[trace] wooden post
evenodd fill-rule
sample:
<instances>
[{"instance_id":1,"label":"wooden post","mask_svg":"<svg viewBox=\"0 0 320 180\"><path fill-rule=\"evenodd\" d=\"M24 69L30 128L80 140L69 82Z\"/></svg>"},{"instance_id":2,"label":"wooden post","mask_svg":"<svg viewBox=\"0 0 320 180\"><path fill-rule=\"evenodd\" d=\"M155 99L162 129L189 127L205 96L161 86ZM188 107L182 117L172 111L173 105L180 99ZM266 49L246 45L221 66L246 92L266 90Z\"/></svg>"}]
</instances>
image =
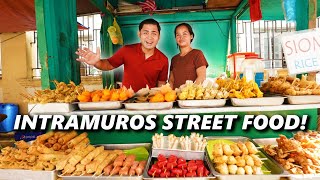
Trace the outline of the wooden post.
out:
<instances>
[{"instance_id":1,"label":"wooden post","mask_svg":"<svg viewBox=\"0 0 320 180\"><path fill-rule=\"evenodd\" d=\"M36 23L37 27L38 37L39 56L42 70L41 71L41 76L42 88L56 88L52 82L53 80L62 81L67 83L71 80L78 84L80 83L80 64L76 60L76 56L75 52L78 47L78 41L76 13L76 0L35 0Z\"/></svg>"},{"instance_id":2,"label":"wooden post","mask_svg":"<svg viewBox=\"0 0 320 180\"><path fill-rule=\"evenodd\" d=\"M309 29L316 28L317 11L317 0L309 0Z\"/></svg>"},{"instance_id":3,"label":"wooden post","mask_svg":"<svg viewBox=\"0 0 320 180\"><path fill-rule=\"evenodd\" d=\"M309 0L309 11L308 15L309 19L309 29L317 28L316 27L317 10L317 1L315 0ZM312 73L308 73L308 78L306 79L311 80L315 81L316 80L316 76L317 72L310 72Z\"/></svg>"}]
</instances>

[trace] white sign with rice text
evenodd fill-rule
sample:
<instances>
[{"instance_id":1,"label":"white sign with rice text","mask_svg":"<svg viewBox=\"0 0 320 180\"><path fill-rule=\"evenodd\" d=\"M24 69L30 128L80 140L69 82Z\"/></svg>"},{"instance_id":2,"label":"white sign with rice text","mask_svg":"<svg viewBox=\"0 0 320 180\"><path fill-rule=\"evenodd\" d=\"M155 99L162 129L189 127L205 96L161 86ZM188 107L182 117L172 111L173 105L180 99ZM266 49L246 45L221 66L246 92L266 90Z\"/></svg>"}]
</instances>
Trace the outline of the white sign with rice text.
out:
<instances>
[{"instance_id":1,"label":"white sign with rice text","mask_svg":"<svg viewBox=\"0 0 320 180\"><path fill-rule=\"evenodd\" d=\"M286 61L289 74L296 74L309 72L320 71L320 29L313 29L315 30L297 31L299 32L285 34L281 36L281 41Z\"/></svg>"}]
</instances>

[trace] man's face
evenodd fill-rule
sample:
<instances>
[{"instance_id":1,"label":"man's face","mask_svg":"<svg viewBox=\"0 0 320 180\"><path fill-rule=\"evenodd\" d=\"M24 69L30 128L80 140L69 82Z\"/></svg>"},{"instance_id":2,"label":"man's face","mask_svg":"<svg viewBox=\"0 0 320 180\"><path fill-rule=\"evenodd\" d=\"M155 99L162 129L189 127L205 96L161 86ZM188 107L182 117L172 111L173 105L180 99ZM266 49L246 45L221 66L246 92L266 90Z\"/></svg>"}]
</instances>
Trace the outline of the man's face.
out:
<instances>
[{"instance_id":1,"label":"man's face","mask_svg":"<svg viewBox=\"0 0 320 180\"><path fill-rule=\"evenodd\" d=\"M158 25L148 24L144 24L142 28L138 33L138 35L139 37L143 48L150 50L155 48L159 40L160 36L157 26Z\"/></svg>"}]
</instances>

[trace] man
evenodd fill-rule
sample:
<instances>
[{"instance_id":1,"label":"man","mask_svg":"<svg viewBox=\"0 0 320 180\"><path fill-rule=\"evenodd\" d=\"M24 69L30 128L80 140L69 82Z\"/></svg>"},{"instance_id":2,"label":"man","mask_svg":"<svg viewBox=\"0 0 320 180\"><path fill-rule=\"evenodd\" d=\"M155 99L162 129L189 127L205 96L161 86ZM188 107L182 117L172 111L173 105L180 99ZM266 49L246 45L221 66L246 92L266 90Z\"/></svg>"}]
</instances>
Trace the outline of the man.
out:
<instances>
[{"instance_id":1,"label":"man","mask_svg":"<svg viewBox=\"0 0 320 180\"><path fill-rule=\"evenodd\" d=\"M132 87L134 91L138 91L139 89L143 88L147 85L151 88L165 84L167 80L168 70L168 60L166 56L159 50L156 47L160 37L160 25L156 20L152 19L146 19L139 24L139 30L138 35L140 39L140 43L128 45L126 45L120 49L111 57L107 59L100 59L100 49L97 49L97 53L94 53L87 48L82 49L78 49L76 53L80 57L76 60L92 65L101 70L111 70L120 66L124 64L124 75L122 84L127 87Z\"/></svg>"}]
</instances>

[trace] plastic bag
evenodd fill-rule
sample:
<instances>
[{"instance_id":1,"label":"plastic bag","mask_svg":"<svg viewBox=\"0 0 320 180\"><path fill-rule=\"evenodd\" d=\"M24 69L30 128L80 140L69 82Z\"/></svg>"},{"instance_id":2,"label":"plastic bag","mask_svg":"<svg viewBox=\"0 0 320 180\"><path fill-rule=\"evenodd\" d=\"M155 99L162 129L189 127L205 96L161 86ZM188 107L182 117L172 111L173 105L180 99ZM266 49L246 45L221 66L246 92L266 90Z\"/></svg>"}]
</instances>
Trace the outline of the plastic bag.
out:
<instances>
[{"instance_id":1,"label":"plastic bag","mask_svg":"<svg viewBox=\"0 0 320 180\"><path fill-rule=\"evenodd\" d=\"M107 31L108 31L108 32L110 36L110 38L113 44L116 44L123 45L123 39L122 35L121 30L115 18L114 17L113 26L110 26Z\"/></svg>"},{"instance_id":2,"label":"plastic bag","mask_svg":"<svg viewBox=\"0 0 320 180\"><path fill-rule=\"evenodd\" d=\"M283 5L285 17L287 21L295 21L296 19L296 10L295 12L296 6L296 0L283 0Z\"/></svg>"}]
</instances>

